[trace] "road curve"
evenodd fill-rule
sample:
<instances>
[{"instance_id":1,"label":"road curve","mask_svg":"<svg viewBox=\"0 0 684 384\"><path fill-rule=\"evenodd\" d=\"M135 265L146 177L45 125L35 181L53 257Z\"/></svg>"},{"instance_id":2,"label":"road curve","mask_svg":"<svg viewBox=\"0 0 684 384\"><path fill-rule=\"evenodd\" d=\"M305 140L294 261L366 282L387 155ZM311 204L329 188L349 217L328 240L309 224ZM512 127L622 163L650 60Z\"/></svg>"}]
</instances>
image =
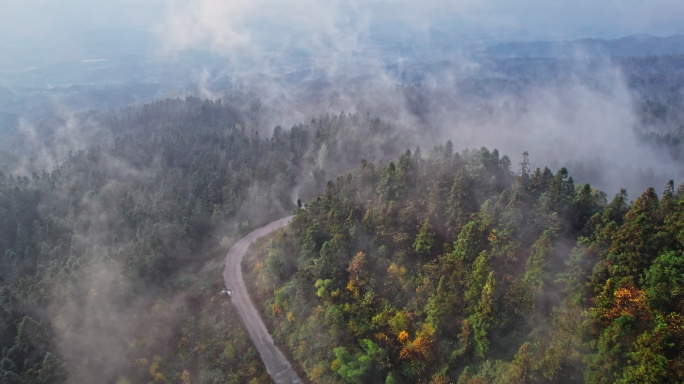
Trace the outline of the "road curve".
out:
<instances>
[{"instance_id":1,"label":"road curve","mask_svg":"<svg viewBox=\"0 0 684 384\"><path fill-rule=\"evenodd\" d=\"M276 384L301 384L301 381L285 357L275 345L272 338L260 317L256 308L250 298L242 275L241 262L250 245L259 238L285 226L292 220L292 215L271 223L253 231L236 243L229 251L226 257L226 265L223 274L226 288L232 291L231 299L248 334L260 355L268 373Z\"/></svg>"}]
</instances>

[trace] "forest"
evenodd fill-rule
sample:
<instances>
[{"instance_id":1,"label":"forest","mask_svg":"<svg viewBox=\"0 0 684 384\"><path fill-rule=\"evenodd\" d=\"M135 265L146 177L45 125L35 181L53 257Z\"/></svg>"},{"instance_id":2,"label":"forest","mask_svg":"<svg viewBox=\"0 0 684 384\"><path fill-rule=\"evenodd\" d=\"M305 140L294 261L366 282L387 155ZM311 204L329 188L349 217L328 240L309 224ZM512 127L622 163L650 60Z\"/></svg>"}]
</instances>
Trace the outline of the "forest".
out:
<instances>
[{"instance_id":1,"label":"forest","mask_svg":"<svg viewBox=\"0 0 684 384\"><path fill-rule=\"evenodd\" d=\"M229 103L189 98L184 100L170 99L110 112L87 112L77 118L97 123L92 146L68 153L68 158L50 171L34 172L29 176L8 173L20 163L16 155L0 152L0 306L0 380L1 384L80 382L139 383L157 382L262 383L270 380L228 300L219 294L223 286L220 258L235 240L257 225L284 216L297 207L291 196L296 185L300 197L325 186L324 163L329 171L353 161L353 153L394 153L392 128L376 118L354 114L325 115L287 130L276 127L271 138L260 138L258 132L245 130L243 116ZM60 137L50 130L59 125L60 116L53 116L39 127L48 145L57 149ZM27 163L25 170L37 164Z\"/></svg>"},{"instance_id":2,"label":"forest","mask_svg":"<svg viewBox=\"0 0 684 384\"><path fill-rule=\"evenodd\" d=\"M328 182L322 195L297 209L291 226L255 247L247 267L254 279L253 292L277 340L303 370L310 381L318 383L676 383L684 380L684 336L681 287L684 269L684 184L677 189L671 180L660 195L651 187L631 202L623 189L612 198L587 184L576 184L567 169L531 168L527 152L515 166L509 157L484 148L456 153L450 140L423 157L420 147L385 165L363 161L358 168Z\"/></svg>"},{"instance_id":3,"label":"forest","mask_svg":"<svg viewBox=\"0 0 684 384\"><path fill-rule=\"evenodd\" d=\"M684 384L684 0L619 1L569 0L58 0L0 0L0 384Z\"/></svg>"},{"instance_id":4,"label":"forest","mask_svg":"<svg viewBox=\"0 0 684 384\"><path fill-rule=\"evenodd\" d=\"M683 339L684 189L673 180L643 191L623 190L611 197L585 181L616 170L587 157L590 169L541 156L533 151L504 154L493 148L465 149L464 140L487 139L486 135L466 137L457 128L494 121L501 106L507 123L520 118L538 101L536 90L564 91L567 61L509 58L483 64L483 74L437 87L424 83L362 86L367 77L344 79L305 82L306 90L287 98L274 92L262 104L258 85L224 93L225 99L197 97L165 98L108 110L105 106L126 104L125 100L112 101L106 87L72 87L62 95L67 105L87 100L100 110L58 111L43 108L43 93L25 90L34 100L12 99L10 112L0 114L0 187L0 384L39 383L268 383L272 381L223 289L223 257L233 244L256 227L295 213L290 226L258 242L243 267L251 294L276 342L302 377L312 383L674 383L684 381ZM635 125L621 128L637 137L633 150L645 147L663 157L655 176L633 166L625 177L645 184L676 168L683 149L681 54L668 56L615 59L633 96L627 106L634 109ZM398 79L441 79L440 66L427 70L396 67ZM598 85L590 75L576 95L610 96ZM495 133L518 139L525 132L494 126ZM541 141L540 149L576 149L569 144ZM343 103L355 112L327 113ZM129 87L115 88L114 95L131 95ZM273 121L302 121L283 127ZM140 92L151 98L152 85ZM33 121L25 118L40 109Z\"/></svg>"}]
</instances>

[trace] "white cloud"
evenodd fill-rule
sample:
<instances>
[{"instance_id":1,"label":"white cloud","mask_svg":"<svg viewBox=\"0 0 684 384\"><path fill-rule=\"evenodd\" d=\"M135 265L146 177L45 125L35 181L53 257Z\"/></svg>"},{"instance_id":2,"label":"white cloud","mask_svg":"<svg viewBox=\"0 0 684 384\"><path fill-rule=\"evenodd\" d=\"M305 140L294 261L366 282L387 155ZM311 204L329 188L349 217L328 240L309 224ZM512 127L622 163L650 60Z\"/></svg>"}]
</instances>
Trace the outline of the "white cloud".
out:
<instances>
[{"instance_id":1,"label":"white cloud","mask_svg":"<svg viewBox=\"0 0 684 384\"><path fill-rule=\"evenodd\" d=\"M649 33L661 35L683 33L684 1L678 0L572 0L367 0L100 0L0 0L0 36L5 39L42 38L100 28L158 29L165 38L167 48L184 48L205 44L220 53L265 40L280 42L304 37L311 43L329 47L338 43L342 49L364 40L372 26L395 24L421 32L433 27L464 33L485 33L500 37L554 38L560 36L616 36L634 33Z\"/></svg>"},{"instance_id":2,"label":"white cloud","mask_svg":"<svg viewBox=\"0 0 684 384\"><path fill-rule=\"evenodd\" d=\"M651 33L665 35L684 32L679 22L684 16L684 1L658 0L647 2L632 0L578 1L518 0L425 0L421 1L399 0L234 0L167 0L167 19L160 29L169 49L180 49L204 44L221 53L230 52L233 48L270 43L287 43L304 35L309 46L340 50L353 48L364 41L373 26L395 24L419 33L434 28L455 32L487 34L501 38L537 38L578 37L602 35L610 37L633 33Z\"/></svg>"}]
</instances>

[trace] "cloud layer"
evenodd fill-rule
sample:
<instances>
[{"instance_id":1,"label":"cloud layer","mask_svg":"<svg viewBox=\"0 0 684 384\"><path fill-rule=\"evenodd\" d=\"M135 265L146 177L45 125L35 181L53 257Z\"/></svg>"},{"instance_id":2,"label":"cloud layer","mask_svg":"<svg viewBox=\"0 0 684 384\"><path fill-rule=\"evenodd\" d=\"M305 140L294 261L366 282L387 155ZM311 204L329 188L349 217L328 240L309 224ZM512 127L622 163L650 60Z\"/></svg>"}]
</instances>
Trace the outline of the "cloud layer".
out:
<instances>
[{"instance_id":1,"label":"cloud layer","mask_svg":"<svg viewBox=\"0 0 684 384\"><path fill-rule=\"evenodd\" d=\"M168 0L167 4L167 17L159 27L160 35L166 42L166 47L179 49L204 46L220 53L231 54L235 48L267 48L276 45L300 44L309 48L342 51L357 48L374 36L393 36L398 38L429 34L434 29L458 40L470 41L483 37L496 40L574 38L587 36L614 37L635 33L648 33L666 35L684 32L679 21L684 15L684 3L670 0L657 0L653 2L623 1L611 0L599 2L584 0L577 1L511 0L458 0L454 1L428 0L418 2L406 0L332 0L326 1L304 0Z\"/></svg>"},{"instance_id":2,"label":"cloud layer","mask_svg":"<svg viewBox=\"0 0 684 384\"><path fill-rule=\"evenodd\" d=\"M237 47L252 43L286 43L302 39L322 47L341 49L365 40L370 34L383 32L398 36L427 32L432 28L470 39L486 36L496 39L551 39L566 37L614 37L636 33L663 35L684 33L680 20L684 17L684 2L676 0L655 0L648 2L633 0L576 1L564 0L551 2L544 0L425 0L420 2L405 0L172 0L106 0L95 2L83 0L0 0L0 40L16 41L25 38L45 38L103 28L128 28L160 31L168 48L185 48L205 45L224 53Z\"/></svg>"}]
</instances>

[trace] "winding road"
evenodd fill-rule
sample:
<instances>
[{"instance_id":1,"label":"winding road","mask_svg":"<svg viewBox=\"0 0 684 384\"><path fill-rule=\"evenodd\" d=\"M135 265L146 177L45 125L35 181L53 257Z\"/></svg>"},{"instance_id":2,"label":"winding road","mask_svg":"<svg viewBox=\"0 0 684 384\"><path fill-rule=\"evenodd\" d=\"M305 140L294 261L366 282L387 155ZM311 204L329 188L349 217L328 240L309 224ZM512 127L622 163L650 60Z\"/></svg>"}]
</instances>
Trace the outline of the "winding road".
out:
<instances>
[{"instance_id":1,"label":"winding road","mask_svg":"<svg viewBox=\"0 0 684 384\"><path fill-rule=\"evenodd\" d=\"M226 257L226 264L223 275L227 289L232 291L232 301L249 336L261 357L268 373L276 384L301 384L302 382L292 368L289 362L276 346L272 338L260 317L255 305L250 298L242 275L241 262L248 249L257 239L285 226L292 220L292 215L271 223L253 231L236 243L229 251Z\"/></svg>"}]
</instances>

